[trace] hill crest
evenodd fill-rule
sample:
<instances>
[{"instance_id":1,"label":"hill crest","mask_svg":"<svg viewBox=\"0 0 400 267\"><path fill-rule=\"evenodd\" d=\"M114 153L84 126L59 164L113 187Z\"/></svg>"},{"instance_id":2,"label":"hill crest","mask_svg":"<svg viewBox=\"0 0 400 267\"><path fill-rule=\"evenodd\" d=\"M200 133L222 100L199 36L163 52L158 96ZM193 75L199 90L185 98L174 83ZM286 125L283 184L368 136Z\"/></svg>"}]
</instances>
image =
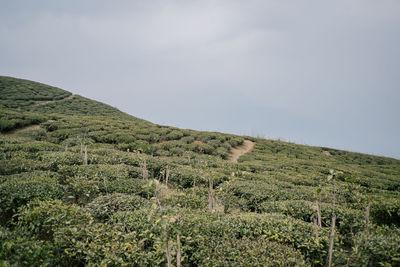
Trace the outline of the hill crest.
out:
<instances>
[{"instance_id":1,"label":"hill crest","mask_svg":"<svg viewBox=\"0 0 400 267\"><path fill-rule=\"evenodd\" d=\"M400 247L400 160L320 147L313 147L272 140L212 132L204 132L158 125L133 117L105 104L82 97L54 87L9 77L0 77L0 130L6 134L0 135L0 265L65 265L69 266L98 265L127 265L150 266L182 263L188 266L326 266L330 241L330 228L333 215L336 219L333 259L335 265L368 265L400 264L398 254ZM237 161L230 156L236 151L238 157Z\"/></svg>"}]
</instances>

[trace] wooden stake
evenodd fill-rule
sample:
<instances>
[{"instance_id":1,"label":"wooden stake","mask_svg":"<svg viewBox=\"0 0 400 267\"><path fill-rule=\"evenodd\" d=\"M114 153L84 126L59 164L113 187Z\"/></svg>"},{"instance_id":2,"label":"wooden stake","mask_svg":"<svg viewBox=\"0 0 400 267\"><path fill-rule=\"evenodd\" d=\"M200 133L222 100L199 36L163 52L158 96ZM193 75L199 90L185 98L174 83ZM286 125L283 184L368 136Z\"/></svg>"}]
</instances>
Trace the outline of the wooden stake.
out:
<instances>
[{"instance_id":1,"label":"wooden stake","mask_svg":"<svg viewBox=\"0 0 400 267\"><path fill-rule=\"evenodd\" d=\"M180 236L181 235L177 234L177 252L176 257L177 267L181 267L181 251Z\"/></svg>"},{"instance_id":2,"label":"wooden stake","mask_svg":"<svg viewBox=\"0 0 400 267\"><path fill-rule=\"evenodd\" d=\"M166 170L166 177L165 178L166 186L168 186L169 174L169 169L167 165Z\"/></svg>"},{"instance_id":3,"label":"wooden stake","mask_svg":"<svg viewBox=\"0 0 400 267\"><path fill-rule=\"evenodd\" d=\"M319 236L318 227L319 229L317 222L317 221L314 217L314 225L315 237L317 244L319 241Z\"/></svg>"},{"instance_id":4,"label":"wooden stake","mask_svg":"<svg viewBox=\"0 0 400 267\"><path fill-rule=\"evenodd\" d=\"M193 183L193 189L192 187L193 192L192 190L193 195L196 195L196 178L194 178Z\"/></svg>"},{"instance_id":5,"label":"wooden stake","mask_svg":"<svg viewBox=\"0 0 400 267\"><path fill-rule=\"evenodd\" d=\"M316 204L317 213L318 225L319 227L323 227L322 226L321 214L319 201L317 201Z\"/></svg>"},{"instance_id":6,"label":"wooden stake","mask_svg":"<svg viewBox=\"0 0 400 267\"><path fill-rule=\"evenodd\" d=\"M367 207L366 206L365 216L365 220L366 224L369 224L369 220L370 208L370 204L371 204L369 200Z\"/></svg>"},{"instance_id":7,"label":"wooden stake","mask_svg":"<svg viewBox=\"0 0 400 267\"><path fill-rule=\"evenodd\" d=\"M145 158L143 164L142 177L144 179L148 179L147 163Z\"/></svg>"},{"instance_id":8,"label":"wooden stake","mask_svg":"<svg viewBox=\"0 0 400 267\"><path fill-rule=\"evenodd\" d=\"M171 253L170 242L168 239L167 244L166 252L167 260L167 266L170 267L171 267Z\"/></svg>"},{"instance_id":9,"label":"wooden stake","mask_svg":"<svg viewBox=\"0 0 400 267\"><path fill-rule=\"evenodd\" d=\"M209 179L209 211L212 212L214 207L214 203L213 190L213 183L212 179Z\"/></svg>"},{"instance_id":10,"label":"wooden stake","mask_svg":"<svg viewBox=\"0 0 400 267\"><path fill-rule=\"evenodd\" d=\"M332 219L331 225L330 238L329 250L328 259L328 267L331 267L332 265L332 259L334 243L335 228L336 216L337 215L333 214Z\"/></svg>"},{"instance_id":11,"label":"wooden stake","mask_svg":"<svg viewBox=\"0 0 400 267\"><path fill-rule=\"evenodd\" d=\"M84 165L86 165L88 164L87 150L87 146L85 146L84 151L84 161L83 159L84 163L83 161Z\"/></svg>"}]
</instances>

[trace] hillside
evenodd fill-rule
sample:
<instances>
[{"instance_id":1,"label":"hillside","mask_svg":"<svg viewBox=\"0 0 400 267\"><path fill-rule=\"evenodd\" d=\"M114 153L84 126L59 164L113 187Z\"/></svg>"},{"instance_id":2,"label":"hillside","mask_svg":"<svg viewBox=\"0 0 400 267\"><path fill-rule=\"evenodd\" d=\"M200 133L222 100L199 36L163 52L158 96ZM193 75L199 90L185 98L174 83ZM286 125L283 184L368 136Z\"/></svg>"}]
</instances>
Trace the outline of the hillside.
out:
<instances>
[{"instance_id":1,"label":"hillside","mask_svg":"<svg viewBox=\"0 0 400 267\"><path fill-rule=\"evenodd\" d=\"M129 115L112 107L54 87L30 81L0 76L0 230L0 266L81 266L85 265L118 266L155 266L159 265L186 266L322 266L327 265L331 222L335 216L333 262L335 266L400 266L400 160L321 147L313 147L278 141L211 132L203 132L158 125Z\"/></svg>"}]
</instances>

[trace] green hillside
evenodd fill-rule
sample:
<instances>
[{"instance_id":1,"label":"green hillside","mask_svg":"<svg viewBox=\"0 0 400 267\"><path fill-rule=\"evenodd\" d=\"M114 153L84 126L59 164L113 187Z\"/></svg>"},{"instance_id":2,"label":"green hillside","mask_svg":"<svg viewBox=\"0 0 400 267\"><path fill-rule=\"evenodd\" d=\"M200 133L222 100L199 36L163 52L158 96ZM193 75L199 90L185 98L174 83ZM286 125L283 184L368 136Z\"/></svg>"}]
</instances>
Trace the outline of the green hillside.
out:
<instances>
[{"instance_id":1,"label":"green hillside","mask_svg":"<svg viewBox=\"0 0 400 267\"><path fill-rule=\"evenodd\" d=\"M158 125L129 115L112 107L54 87L30 81L0 76L0 266L160 266L295 266L325 266L328 262L332 217L336 218L333 242L333 266L400 266L400 160L320 147L313 147L278 141L211 132L202 132ZM254 143L254 148L240 157L237 163L232 160L232 153L244 148L244 143Z\"/></svg>"}]
</instances>

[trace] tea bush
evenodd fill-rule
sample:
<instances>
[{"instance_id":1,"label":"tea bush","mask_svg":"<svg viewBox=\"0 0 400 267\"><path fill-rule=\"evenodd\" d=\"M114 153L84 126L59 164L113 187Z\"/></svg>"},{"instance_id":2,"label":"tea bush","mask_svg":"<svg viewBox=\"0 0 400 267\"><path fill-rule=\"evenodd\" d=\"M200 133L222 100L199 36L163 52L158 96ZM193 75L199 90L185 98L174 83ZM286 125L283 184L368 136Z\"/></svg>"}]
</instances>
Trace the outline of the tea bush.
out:
<instances>
[{"instance_id":1,"label":"tea bush","mask_svg":"<svg viewBox=\"0 0 400 267\"><path fill-rule=\"evenodd\" d=\"M384 227L374 226L370 226L364 231L355 236L355 245L353 249L353 253L356 258L358 264L365 266L396 266L400 265L400 229L395 227L383 226Z\"/></svg>"},{"instance_id":2,"label":"tea bush","mask_svg":"<svg viewBox=\"0 0 400 267\"><path fill-rule=\"evenodd\" d=\"M10 111L4 111L0 110L0 132L3 133L22 128L26 126L39 124L47 120L47 117L43 115L39 114L32 114L26 113L28 114L14 112Z\"/></svg>"},{"instance_id":3,"label":"tea bush","mask_svg":"<svg viewBox=\"0 0 400 267\"><path fill-rule=\"evenodd\" d=\"M40 158L42 162L46 165L46 169L53 171L58 171L58 170L61 166L70 165L79 165L83 164L83 157L82 155L78 153L68 152L47 152L49 153L42 154Z\"/></svg>"},{"instance_id":4,"label":"tea bush","mask_svg":"<svg viewBox=\"0 0 400 267\"><path fill-rule=\"evenodd\" d=\"M146 180L140 179L127 179L123 180L118 180L110 182L107 189L109 193L114 193L135 194L148 199L154 196L155 190L155 186L154 182Z\"/></svg>"},{"instance_id":5,"label":"tea bush","mask_svg":"<svg viewBox=\"0 0 400 267\"><path fill-rule=\"evenodd\" d=\"M139 196L134 195L130 195L118 193L113 193L115 194L104 195L97 198L85 206L95 219L103 221L107 220L112 214L118 211L132 211L139 208L145 207L149 207L150 203L149 201Z\"/></svg>"},{"instance_id":6,"label":"tea bush","mask_svg":"<svg viewBox=\"0 0 400 267\"><path fill-rule=\"evenodd\" d=\"M280 141L211 132L188 130L158 125L133 117L107 105L52 87L24 80L0 76L0 130L9 132L0 136L0 266L154 266L167 265L167 247L175 267L179 247L183 266L326 266L329 231L332 213L336 214L336 222L333 258L335 266L399 266L399 234L400 164L399 160L327 148L306 146ZM241 156L237 162L228 162L232 148L240 146L245 140L256 142L252 151ZM314 224L316 199L320 203L322 222L321 228ZM12 131L29 125L38 125L19 131ZM84 148L87 147L87 165L84 159ZM371 208L367 225L367 207Z\"/></svg>"},{"instance_id":7,"label":"tea bush","mask_svg":"<svg viewBox=\"0 0 400 267\"><path fill-rule=\"evenodd\" d=\"M43 240L54 241L54 233L60 228L77 226L77 225L90 223L92 219L89 214L85 213L81 208L73 205L65 205L59 200L40 201L34 200L25 207L21 208L17 216L18 217L17 226L21 231L27 231L32 234Z\"/></svg>"},{"instance_id":8,"label":"tea bush","mask_svg":"<svg viewBox=\"0 0 400 267\"><path fill-rule=\"evenodd\" d=\"M6 228L0 226L0 266L54 266L60 264L59 260L55 256L53 252L53 246L50 242L36 239L28 235L23 235L20 233L13 232Z\"/></svg>"},{"instance_id":9,"label":"tea bush","mask_svg":"<svg viewBox=\"0 0 400 267\"><path fill-rule=\"evenodd\" d=\"M228 189L234 197L238 200L240 199L245 201L246 206L242 209L252 211L260 211L260 206L263 202L268 201L296 200L308 199L309 200L313 198L313 192L306 187L305 190L301 190L298 188L294 188L290 187L286 188L279 187L277 184L260 181L252 181L240 180L238 179L229 185Z\"/></svg>"},{"instance_id":10,"label":"tea bush","mask_svg":"<svg viewBox=\"0 0 400 267\"><path fill-rule=\"evenodd\" d=\"M58 183L57 179L52 178L34 177L28 179L24 179L18 180L14 179L10 179L0 184L0 212L3 213L11 212L13 213L20 207L24 206L30 201L34 199L46 200L53 199L61 199L65 196L66 188Z\"/></svg>"},{"instance_id":11,"label":"tea bush","mask_svg":"<svg viewBox=\"0 0 400 267\"><path fill-rule=\"evenodd\" d=\"M382 199L373 202L371 206L371 215L373 219L374 222L379 225L393 225L400 226L400 199L397 197L398 198L394 199L389 198L384 200Z\"/></svg>"},{"instance_id":12,"label":"tea bush","mask_svg":"<svg viewBox=\"0 0 400 267\"><path fill-rule=\"evenodd\" d=\"M201 266L307 266L307 265L301 254L297 251L287 246L274 242L262 237L256 240L254 240L244 237L240 239L234 239L229 236L225 236L218 240L218 244L214 247L204 246L204 249L208 256L203 258L201 262Z\"/></svg>"},{"instance_id":13,"label":"tea bush","mask_svg":"<svg viewBox=\"0 0 400 267\"><path fill-rule=\"evenodd\" d=\"M161 203L164 207L164 205L172 207L182 208L186 208L195 210L198 209L205 210L207 206L207 200L206 200L198 195L192 196L194 195L190 195L183 193L178 193L166 197Z\"/></svg>"},{"instance_id":14,"label":"tea bush","mask_svg":"<svg viewBox=\"0 0 400 267\"><path fill-rule=\"evenodd\" d=\"M334 211L336 218L336 227L338 228L338 232L342 235L343 241L347 244L352 242L353 235L361 231L366 227L365 220L365 213L361 211L352 209L337 205L334 210L332 204L321 203L320 205L322 226L329 227L331 223L331 218ZM260 207L260 211L268 213L272 212L285 214L304 221L312 223L313 221L317 219L316 203L298 200L294 201L289 199L288 201L279 201L263 202Z\"/></svg>"}]
</instances>

